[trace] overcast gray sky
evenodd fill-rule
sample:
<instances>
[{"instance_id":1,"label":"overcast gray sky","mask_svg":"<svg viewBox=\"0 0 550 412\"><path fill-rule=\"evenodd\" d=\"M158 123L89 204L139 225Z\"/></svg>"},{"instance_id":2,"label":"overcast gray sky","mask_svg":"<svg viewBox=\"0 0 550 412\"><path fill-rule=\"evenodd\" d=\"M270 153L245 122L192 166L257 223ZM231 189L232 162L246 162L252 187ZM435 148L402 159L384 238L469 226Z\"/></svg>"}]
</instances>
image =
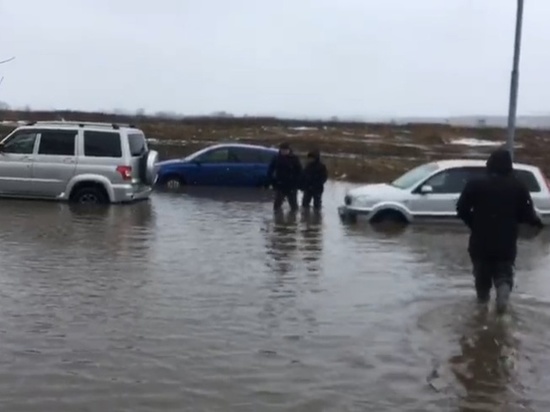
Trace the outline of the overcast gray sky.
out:
<instances>
[{"instance_id":1,"label":"overcast gray sky","mask_svg":"<svg viewBox=\"0 0 550 412\"><path fill-rule=\"evenodd\" d=\"M166 111L194 114L223 110L238 114L270 114L320 116L442 116L480 114L505 114L507 110L516 0L139 0L0 0L0 58L15 55L17 60L0 67L5 79L0 88L0 100L15 106L29 105L34 108L111 109ZM550 68L550 0L526 0L519 103L519 114L549 114Z\"/></svg>"}]
</instances>

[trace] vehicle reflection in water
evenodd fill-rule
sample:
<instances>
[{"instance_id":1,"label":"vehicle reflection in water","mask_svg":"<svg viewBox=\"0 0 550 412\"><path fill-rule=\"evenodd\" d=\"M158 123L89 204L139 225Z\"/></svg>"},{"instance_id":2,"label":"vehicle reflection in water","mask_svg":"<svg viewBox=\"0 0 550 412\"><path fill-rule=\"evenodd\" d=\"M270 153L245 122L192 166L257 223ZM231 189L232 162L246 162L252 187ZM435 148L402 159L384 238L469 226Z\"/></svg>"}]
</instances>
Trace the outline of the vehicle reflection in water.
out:
<instances>
[{"instance_id":1,"label":"vehicle reflection in water","mask_svg":"<svg viewBox=\"0 0 550 412\"><path fill-rule=\"evenodd\" d=\"M109 207L74 206L57 202L17 201L5 200L0 203L0 242L2 246L0 253L3 268L0 282L4 282L3 293L11 291L10 298L14 298L25 288L30 287L36 291L58 288L54 294L36 294L34 303L26 302L29 308L44 299L51 304L63 296L77 304L82 293L90 293L86 300L96 301L101 294L101 301L110 295L111 302L116 302L116 295L132 285L146 282L150 272L151 246L155 240L154 219L150 202L143 202L129 206ZM23 302L15 298L15 307Z\"/></svg>"},{"instance_id":2,"label":"vehicle reflection in water","mask_svg":"<svg viewBox=\"0 0 550 412\"><path fill-rule=\"evenodd\" d=\"M154 220L150 202L141 202L130 206L108 207L95 207L80 205L69 205L64 203L31 201L27 202L4 200L0 205L0 225L4 228L0 233L0 238L4 246L0 252L3 259L9 259L13 253L7 253L10 246L18 249L17 253L29 254L24 258L17 256L18 261L32 262L36 258L44 258L62 248L72 250L74 258L78 260L84 251L97 250L96 255L111 259L137 257L146 261L148 250L147 244L154 240L152 227ZM37 256L32 244L38 243L44 256Z\"/></svg>"},{"instance_id":3,"label":"vehicle reflection in water","mask_svg":"<svg viewBox=\"0 0 550 412\"><path fill-rule=\"evenodd\" d=\"M169 196L174 199L179 199L184 200L188 197L198 200L201 199L219 202L220 204L233 203L245 204L250 203L259 204L267 202L272 200L273 194L271 190L262 188L237 188L211 187L205 186L203 187L185 186L177 190L158 189L163 196Z\"/></svg>"}]
</instances>

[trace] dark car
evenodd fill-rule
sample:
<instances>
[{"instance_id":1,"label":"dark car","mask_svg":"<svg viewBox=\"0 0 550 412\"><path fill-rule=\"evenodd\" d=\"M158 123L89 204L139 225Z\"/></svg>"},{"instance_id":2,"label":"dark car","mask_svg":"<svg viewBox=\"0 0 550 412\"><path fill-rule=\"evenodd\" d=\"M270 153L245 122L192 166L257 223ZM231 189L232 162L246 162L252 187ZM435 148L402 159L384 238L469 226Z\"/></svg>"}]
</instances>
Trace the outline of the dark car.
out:
<instances>
[{"instance_id":1,"label":"dark car","mask_svg":"<svg viewBox=\"0 0 550 412\"><path fill-rule=\"evenodd\" d=\"M260 146L243 144L219 144L201 150L185 158L164 161L158 163L158 184L169 189L176 189L184 185L209 186L255 187L265 186L268 182L267 175L269 163L277 153L277 149Z\"/></svg>"}]
</instances>

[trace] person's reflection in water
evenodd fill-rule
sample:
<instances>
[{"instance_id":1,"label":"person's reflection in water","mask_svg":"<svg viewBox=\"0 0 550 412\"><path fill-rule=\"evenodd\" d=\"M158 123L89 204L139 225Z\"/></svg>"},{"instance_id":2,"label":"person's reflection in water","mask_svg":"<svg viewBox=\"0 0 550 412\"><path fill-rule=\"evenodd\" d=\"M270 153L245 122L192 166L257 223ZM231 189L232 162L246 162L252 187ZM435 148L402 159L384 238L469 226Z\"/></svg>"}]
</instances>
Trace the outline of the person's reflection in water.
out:
<instances>
[{"instance_id":1,"label":"person's reflection in water","mask_svg":"<svg viewBox=\"0 0 550 412\"><path fill-rule=\"evenodd\" d=\"M268 276L266 286L268 293L264 307L260 314L261 318L265 321L270 334L281 328L284 321L283 314L294 309L296 294L296 276L293 272L296 260L294 255L297 249L297 213L291 211L287 213L277 209L274 213L274 219L271 227L266 230L266 254L268 258L267 266L273 270L273 276Z\"/></svg>"},{"instance_id":2,"label":"person's reflection in water","mask_svg":"<svg viewBox=\"0 0 550 412\"><path fill-rule=\"evenodd\" d=\"M275 263L275 269L278 274L285 275L292 270L293 253L297 250L297 212L293 211L285 212L277 209L274 213L274 219L272 231L269 237L268 254L271 255Z\"/></svg>"},{"instance_id":3,"label":"person's reflection in water","mask_svg":"<svg viewBox=\"0 0 550 412\"><path fill-rule=\"evenodd\" d=\"M484 410L502 410L509 401L507 387L512 377L516 351L516 345L508 329L507 320L502 318L498 319L485 308L479 308L465 329L464 335L460 339L461 353L450 359L451 368L457 379L462 385L465 390L465 394L460 403L460 411L469 412Z\"/></svg>"},{"instance_id":4,"label":"person's reflection in water","mask_svg":"<svg viewBox=\"0 0 550 412\"><path fill-rule=\"evenodd\" d=\"M306 263L308 272L320 272L319 262L322 251L322 212L317 210L311 211L306 209L302 211L301 220L302 226L300 231L302 235L303 243L300 248L303 253L303 258Z\"/></svg>"},{"instance_id":5,"label":"person's reflection in water","mask_svg":"<svg viewBox=\"0 0 550 412\"><path fill-rule=\"evenodd\" d=\"M315 311L299 296L310 291L317 288L317 285L310 285L311 278L307 276L306 263L301 258L303 243L308 249L307 254L312 254L311 249L319 249L315 244L318 238L314 228L312 233L304 234L303 239L298 230L304 226L301 218L299 223L297 212L290 211L286 213L277 210L274 215L273 226L266 231L266 253L269 259L268 264L273 273L266 280L266 286L268 292L263 309L259 315L265 324L266 330L270 337L275 339L279 338L295 340L308 333L312 333L318 328ZM311 217L315 221L319 218Z\"/></svg>"}]
</instances>

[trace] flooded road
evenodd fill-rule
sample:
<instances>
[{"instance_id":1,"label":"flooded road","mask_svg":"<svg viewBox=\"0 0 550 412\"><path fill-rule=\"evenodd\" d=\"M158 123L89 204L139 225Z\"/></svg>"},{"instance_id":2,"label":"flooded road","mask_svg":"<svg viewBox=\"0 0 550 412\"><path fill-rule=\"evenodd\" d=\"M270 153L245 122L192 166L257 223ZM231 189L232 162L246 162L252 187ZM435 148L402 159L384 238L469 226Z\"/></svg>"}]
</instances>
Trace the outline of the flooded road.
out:
<instances>
[{"instance_id":1,"label":"flooded road","mask_svg":"<svg viewBox=\"0 0 550 412\"><path fill-rule=\"evenodd\" d=\"M273 215L268 192L242 192L219 194L202 190L179 194L156 193L150 202L91 212L55 203L0 201L0 299L0 410L13 412L122 411L262 411L549 411L550 326L549 233L521 242L517 265L518 275L510 314L501 320L476 306L466 248L467 232L460 227L412 227L402 231L378 231L365 224L346 226L340 223L335 209L343 197L344 186L332 185L326 191L324 215Z\"/></svg>"}]
</instances>

